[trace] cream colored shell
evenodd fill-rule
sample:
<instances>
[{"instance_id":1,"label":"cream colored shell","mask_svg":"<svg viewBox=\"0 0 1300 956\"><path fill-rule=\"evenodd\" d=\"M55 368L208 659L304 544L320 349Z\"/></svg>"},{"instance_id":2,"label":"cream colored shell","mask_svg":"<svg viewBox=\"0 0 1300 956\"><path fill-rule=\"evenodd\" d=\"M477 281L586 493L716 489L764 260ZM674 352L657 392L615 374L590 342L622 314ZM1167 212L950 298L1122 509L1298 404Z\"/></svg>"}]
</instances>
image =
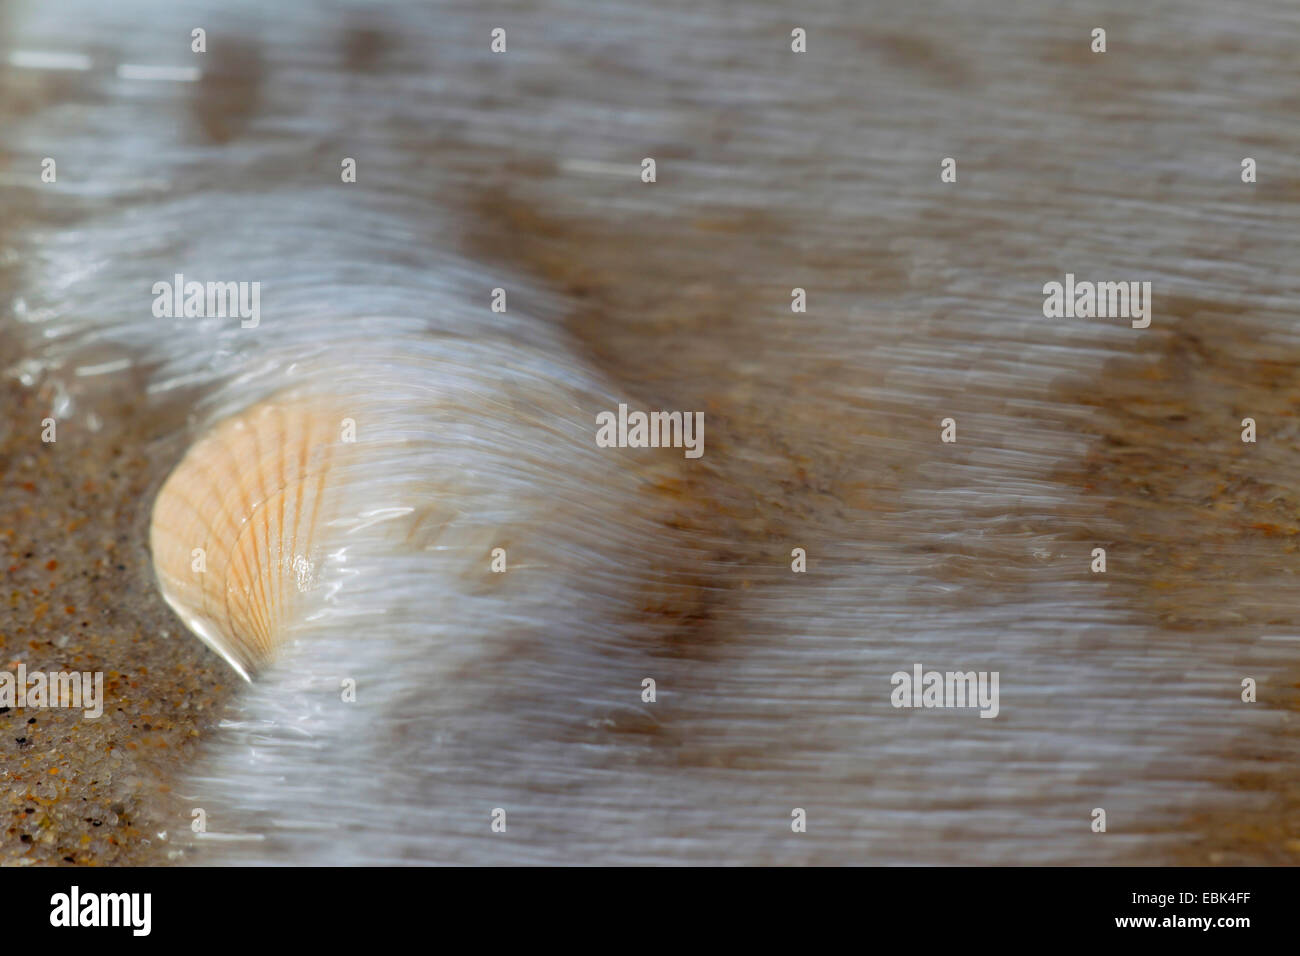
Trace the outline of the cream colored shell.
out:
<instances>
[{"instance_id":1,"label":"cream colored shell","mask_svg":"<svg viewBox=\"0 0 1300 956\"><path fill-rule=\"evenodd\" d=\"M192 446L160 491L153 510L150 538L155 570L165 599L193 631L246 678L271 660L299 596L314 586L321 558L316 534L332 510L329 479L342 451L341 417L323 409L320 402L288 397L270 399L222 422Z\"/></svg>"}]
</instances>

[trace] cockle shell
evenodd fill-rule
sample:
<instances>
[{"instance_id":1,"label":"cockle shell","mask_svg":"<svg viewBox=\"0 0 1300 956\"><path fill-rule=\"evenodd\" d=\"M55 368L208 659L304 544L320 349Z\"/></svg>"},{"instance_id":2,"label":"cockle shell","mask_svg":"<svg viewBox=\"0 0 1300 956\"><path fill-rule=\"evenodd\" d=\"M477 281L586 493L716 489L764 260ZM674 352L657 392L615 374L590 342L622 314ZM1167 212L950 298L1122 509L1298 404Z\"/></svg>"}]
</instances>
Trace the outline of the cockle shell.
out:
<instances>
[{"instance_id":1,"label":"cockle shell","mask_svg":"<svg viewBox=\"0 0 1300 956\"><path fill-rule=\"evenodd\" d=\"M300 596L313 587L321 557L317 533L335 509L328 479L349 445L342 440L341 418L317 399L287 396L265 400L220 423L193 445L166 481L156 499L151 520L150 541L155 570L163 596L189 628L247 679L269 661Z\"/></svg>"}]
</instances>

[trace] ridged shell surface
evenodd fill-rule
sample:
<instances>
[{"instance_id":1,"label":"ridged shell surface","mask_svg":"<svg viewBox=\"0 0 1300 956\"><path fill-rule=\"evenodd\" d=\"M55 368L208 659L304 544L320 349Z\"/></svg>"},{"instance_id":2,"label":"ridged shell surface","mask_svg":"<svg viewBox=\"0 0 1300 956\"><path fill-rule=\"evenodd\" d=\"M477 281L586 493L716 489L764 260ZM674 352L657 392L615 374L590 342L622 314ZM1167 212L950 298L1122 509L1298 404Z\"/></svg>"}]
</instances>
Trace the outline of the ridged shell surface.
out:
<instances>
[{"instance_id":1,"label":"ridged shell surface","mask_svg":"<svg viewBox=\"0 0 1300 956\"><path fill-rule=\"evenodd\" d=\"M319 401L288 397L268 399L222 422L194 444L160 490L152 516L150 538L155 568L163 595L188 626L247 679L270 659L299 597L314 586L321 552L316 533L332 512L329 477L344 447L342 417L325 412Z\"/></svg>"}]
</instances>

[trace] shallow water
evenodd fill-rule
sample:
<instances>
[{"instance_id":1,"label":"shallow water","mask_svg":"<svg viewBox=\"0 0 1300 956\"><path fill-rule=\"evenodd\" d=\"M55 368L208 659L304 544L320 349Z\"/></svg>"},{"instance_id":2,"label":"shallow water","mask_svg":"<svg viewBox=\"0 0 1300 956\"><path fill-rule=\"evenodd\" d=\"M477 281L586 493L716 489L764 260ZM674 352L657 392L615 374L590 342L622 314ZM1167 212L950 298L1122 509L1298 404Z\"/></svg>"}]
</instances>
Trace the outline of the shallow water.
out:
<instances>
[{"instance_id":1,"label":"shallow water","mask_svg":"<svg viewBox=\"0 0 1300 956\"><path fill-rule=\"evenodd\" d=\"M10 862L226 859L471 862L1295 863L1300 846L1297 709L1295 426L1296 10L1255 0L1224 14L1212 3L1041 5L986 0L914 8L878 3L391 5L225 3L202 17L158 3L0 6L2 48L85 53L88 71L0 67L0 275L7 413L0 417L10 589L0 628L13 659L118 671L111 725L46 712L58 728L0 755L15 820L1 851ZM360 379L420 421L423 385L488 396L497 381L515 404L473 406L489 483L524 462L518 534L560 501L591 521L536 538L552 550L510 597L374 539L364 585L340 578L322 618L303 627L282 666L249 689L183 629L155 594L146 547L149 504L166 475L206 424L289 383ZM674 451L610 462L583 452L596 400L705 412L707 452L693 463ZM891 708L890 675L914 665L1001 673L1000 716ZM262 324L155 317L150 287L175 275L263 282ZM1153 324L1042 317L1042 285L1064 277L1152 282ZM319 687L351 669L392 686L356 714L327 709ZM117 64L195 65L198 82L122 80ZM191 807L205 807L223 839L187 839ZM114 813L115 843L79 809L82 796ZM511 384L531 355L547 388ZM508 839L487 829L495 806L510 809ZM415 462L440 482L436 441ZM47 412L61 421L56 445L38 441ZM809 53L789 52L791 26L809 30ZM496 286L510 289L506 316L485 307ZM188 52L192 27L208 29L208 54ZM1259 183L1240 182L1241 157L1258 159ZM1095 25L1108 28L1108 53L1088 52ZM339 182L341 157L358 159L357 183ZM40 182L41 157L58 159L58 183ZM1107 574L1089 573L1092 548L1107 548ZM496 25L509 31L506 55L487 49ZM1244 676L1259 681L1259 703L1239 701ZM808 574L790 573L793 547L808 550ZM808 809L808 832L790 832L791 808ZM1260 423L1258 444L1239 441L1245 416ZM642 157L657 158L658 182L639 181ZM793 287L808 290L808 313L790 313ZM1092 808L1107 808L1108 833L1090 832ZM958 159L958 182L939 181L945 156ZM659 701L640 702L645 675L657 679ZM950 415L959 440L938 441Z\"/></svg>"}]
</instances>

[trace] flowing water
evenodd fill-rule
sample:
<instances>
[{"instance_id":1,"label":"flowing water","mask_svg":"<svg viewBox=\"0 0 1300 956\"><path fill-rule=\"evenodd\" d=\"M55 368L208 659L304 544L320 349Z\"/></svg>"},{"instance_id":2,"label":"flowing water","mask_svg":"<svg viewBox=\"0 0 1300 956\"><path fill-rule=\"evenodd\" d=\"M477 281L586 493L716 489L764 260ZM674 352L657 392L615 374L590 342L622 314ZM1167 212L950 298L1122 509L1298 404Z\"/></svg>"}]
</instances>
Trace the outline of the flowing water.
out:
<instances>
[{"instance_id":1,"label":"flowing water","mask_svg":"<svg viewBox=\"0 0 1300 956\"><path fill-rule=\"evenodd\" d=\"M175 4L59 2L0 4L0 346L4 349L0 522L10 566L0 633L13 663L111 672L102 723L51 710L23 744L0 741L6 862L178 862L1295 863L1300 857L1300 591L1294 579L1300 505L1289 477L1300 447L1295 245L1300 199L1300 10L1282 0L1114 2L615 2ZM148 548L149 508L164 479L208 425L290 385L354 410L364 441L315 604L298 615L279 663L248 686L183 627L156 593ZM597 449L594 414L618 406L703 412L705 451ZM928 669L1000 674L999 714L892 707L892 673ZM1152 323L1044 316L1044 283L1149 280ZM260 321L156 315L154 285L176 277L261 284ZM500 579L489 571L489 550L504 541L513 559ZM357 703L339 701L339 680L357 679ZM46 416L58 420L58 442L39 440ZM1244 677L1258 681L1258 703L1241 701Z\"/></svg>"}]
</instances>

